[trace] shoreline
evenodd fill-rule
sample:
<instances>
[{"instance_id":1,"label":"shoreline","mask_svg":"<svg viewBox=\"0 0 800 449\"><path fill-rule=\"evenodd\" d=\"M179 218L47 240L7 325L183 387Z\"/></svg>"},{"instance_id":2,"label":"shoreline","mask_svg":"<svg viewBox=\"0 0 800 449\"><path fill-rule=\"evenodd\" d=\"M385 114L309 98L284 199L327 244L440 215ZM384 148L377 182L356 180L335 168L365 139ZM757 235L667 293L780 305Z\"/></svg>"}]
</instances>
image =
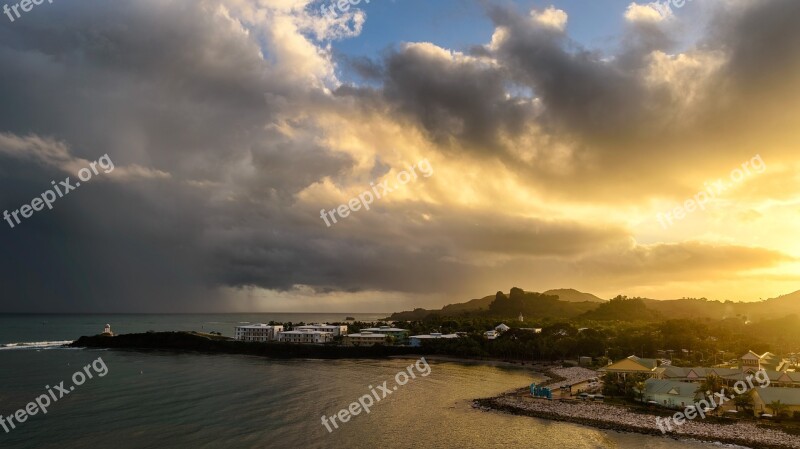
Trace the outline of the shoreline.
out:
<instances>
[{"instance_id":1,"label":"shoreline","mask_svg":"<svg viewBox=\"0 0 800 449\"><path fill-rule=\"evenodd\" d=\"M420 354L419 356L425 357L427 361L448 362L464 364L468 364L528 370L541 375L543 377L550 378L554 377L548 372L552 369L559 368L560 365L538 362L518 362L506 360L494 359L474 359L462 357L433 354ZM391 359L396 358L412 358L412 354L407 355L394 355L387 357Z\"/></svg>"},{"instance_id":2,"label":"shoreline","mask_svg":"<svg viewBox=\"0 0 800 449\"><path fill-rule=\"evenodd\" d=\"M751 422L736 422L729 424L712 423L699 420L689 421L672 431L663 433L656 427L655 420L659 415L632 411L623 406L594 402L550 400L526 397L528 389L519 389L495 397L474 399L472 407L487 411L493 411L554 421L573 423L599 429L641 434L680 440L689 440L714 443L730 444L752 448L767 449L791 449L800 447L800 436L789 434L778 430L761 428Z\"/></svg>"},{"instance_id":3,"label":"shoreline","mask_svg":"<svg viewBox=\"0 0 800 449\"><path fill-rule=\"evenodd\" d=\"M65 347L80 348L96 348L140 351L144 352L153 351L192 352L215 354L237 354L279 359L294 359L298 358L317 359L391 359L398 358L409 359L423 357L429 360L530 370L543 376L552 377L548 372L561 366L553 362L529 362L482 358L471 358L427 353L422 347L376 345L372 346L349 346L322 344L292 344L275 342L263 343L237 341L230 338L190 331L175 331L171 332L152 332L133 334L83 336L63 346Z\"/></svg>"}]
</instances>

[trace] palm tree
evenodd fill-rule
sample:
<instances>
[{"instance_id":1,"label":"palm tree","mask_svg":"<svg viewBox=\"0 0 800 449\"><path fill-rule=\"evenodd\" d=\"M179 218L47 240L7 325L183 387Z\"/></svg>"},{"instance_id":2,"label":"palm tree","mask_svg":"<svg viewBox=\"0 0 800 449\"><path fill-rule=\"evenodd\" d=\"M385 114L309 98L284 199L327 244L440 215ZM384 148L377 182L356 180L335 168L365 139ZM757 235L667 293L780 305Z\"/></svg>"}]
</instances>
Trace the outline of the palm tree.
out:
<instances>
[{"instance_id":1,"label":"palm tree","mask_svg":"<svg viewBox=\"0 0 800 449\"><path fill-rule=\"evenodd\" d=\"M710 373L699 385L695 393L699 397L706 397L706 392L710 391L712 394L718 392L722 392L724 385L722 379L718 376L711 374Z\"/></svg>"},{"instance_id":2,"label":"palm tree","mask_svg":"<svg viewBox=\"0 0 800 449\"><path fill-rule=\"evenodd\" d=\"M784 414L788 406L787 405L782 403L780 400L776 400L771 402L768 407L772 409L774 417L779 417L783 414Z\"/></svg>"},{"instance_id":3,"label":"palm tree","mask_svg":"<svg viewBox=\"0 0 800 449\"><path fill-rule=\"evenodd\" d=\"M725 385L722 378L716 375L712 374L705 378L703 385L709 390L713 392L718 392L724 389Z\"/></svg>"},{"instance_id":4,"label":"palm tree","mask_svg":"<svg viewBox=\"0 0 800 449\"><path fill-rule=\"evenodd\" d=\"M715 375L710 374L699 384L695 392L695 400L704 400L708 396L713 397L714 392L723 392L724 385L721 378ZM721 407L714 407L714 410L717 414L721 411ZM710 395L706 393L710 391Z\"/></svg>"},{"instance_id":5,"label":"palm tree","mask_svg":"<svg viewBox=\"0 0 800 449\"><path fill-rule=\"evenodd\" d=\"M645 384L644 379L634 379L633 387L632 391L633 397L637 402L644 402L645 390Z\"/></svg>"}]
</instances>

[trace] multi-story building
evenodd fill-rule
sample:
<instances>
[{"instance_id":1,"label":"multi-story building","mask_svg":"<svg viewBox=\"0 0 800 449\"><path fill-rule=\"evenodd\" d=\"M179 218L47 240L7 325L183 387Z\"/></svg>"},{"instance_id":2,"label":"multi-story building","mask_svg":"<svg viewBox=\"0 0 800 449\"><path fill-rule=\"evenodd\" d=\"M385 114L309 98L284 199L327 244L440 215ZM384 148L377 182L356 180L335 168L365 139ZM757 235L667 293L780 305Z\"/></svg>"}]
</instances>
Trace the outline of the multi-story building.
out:
<instances>
[{"instance_id":1,"label":"multi-story building","mask_svg":"<svg viewBox=\"0 0 800 449\"><path fill-rule=\"evenodd\" d=\"M278 332L278 341L282 342L291 343L319 344L333 341L333 334L330 332L324 332L306 329L300 330L295 329L291 331Z\"/></svg>"},{"instance_id":2,"label":"multi-story building","mask_svg":"<svg viewBox=\"0 0 800 449\"><path fill-rule=\"evenodd\" d=\"M423 340L438 339L446 339L459 338L459 335L455 334L432 333L428 335L417 335L409 337L410 339L410 346L415 347L421 346Z\"/></svg>"},{"instance_id":3,"label":"multi-story building","mask_svg":"<svg viewBox=\"0 0 800 449\"><path fill-rule=\"evenodd\" d=\"M299 326L295 326L293 330L308 330L322 332L327 332L332 334L335 336L342 336L347 335L348 331L348 325L332 325L325 323L327 324L312 324Z\"/></svg>"},{"instance_id":4,"label":"multi-story building","mask_svg":"<svg viewBox=\"0 0 800 449\"><path fill-rule=\"evenodd\" d=\"M253 325L239 326L235 326L235 339L243 341L258 342L276 341L278 338L278 333L284 330L283 325L251 324Z\"/></svg>"},{"instance_id":5,"label":"multi-story building","mask_svg":"<svg viewBox=\"0 0 800 449\"><path fill-rule=\"evenodd\" d=\"M748 372L752 373L761 369L772 371L785 371L790 367L791 363L790 361L769 352L759 355L752 351L750 351L740 358L740 369L744 372Z\"/></svg>"},{"instance_id":6,"label":"multi-story building","mask_svg":"<svg viewBox=\"0 0 800 449\"><path fill-rule=\"evenodd\" d=\"M368 331L363 331L360 333L355 333L347 335L342 339L345 346L371 346L377 344L387 344L387 340L388 334L380 333L375 333Z\"/></svg>"},{"instance_id":7,"label":"multi-story building","mask_svg":"<svg viewBox=\"0 0 800 449\"><path fill-rule=\"evenodd\" d=\"M405 329L397 328L389 326L379 326L381 327L362 329L361 331L362 333L367 332L385 334L394 338L397 343L404 343L408 338L409 330Z\"/></svg>"}]
</instances>

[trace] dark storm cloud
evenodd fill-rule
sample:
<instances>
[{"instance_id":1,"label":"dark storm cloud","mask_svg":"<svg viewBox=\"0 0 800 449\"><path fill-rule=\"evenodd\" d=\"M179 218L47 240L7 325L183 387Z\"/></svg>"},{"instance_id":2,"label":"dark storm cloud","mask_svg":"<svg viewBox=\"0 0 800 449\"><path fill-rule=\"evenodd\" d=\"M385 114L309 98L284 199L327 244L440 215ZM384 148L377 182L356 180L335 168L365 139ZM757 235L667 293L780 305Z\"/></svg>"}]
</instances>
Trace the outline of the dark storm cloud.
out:
<instances>
[{"instance_id":1,"label":"dark storm cloud","mask_svg":"<svg viewBox=\"0 0 800 449\"><path fill-rule=\"evenodd\" d=\"M230 276L221 281L231 285L267 286L286 289L296 284L304 284L323 289L364 290L389 290L422 293L451 289L478 275L484 268L476 265L474 261L484 262L496 256L504 258L535 255L541 257L578 258L594 247L618 245L628 240L623 229L599 229L569 221L544 220L506 217L450 208L419 205L407 210L385 209L377 205L367 214L355 215L329 229L302 222L305 213L283 216L284 223L257 235L248 227L237 229L225 226L212 240L225 243L217 245L215 258L229 264L228 269L220 271Z\"/></svg>"},{"instance_id":2,"label":"dark storm cloud","mask_svg":"<svg viewBox=\"0 0 800 449\"><path fill-rule=\"evenodd\" d=\"M733 144L744 140L753 146L771 144L788 148L796 148L796 142L784 140L785 131L798 128L797 114L787 113L786 106L800 101L800 31L793 19L800 15L800 3L789 0L773 0L765 2L731 2L729 8L719 7L715 11L708 36L700 42L701 49L721 51L729 55L709 91L709 97L715 99L706 106L703 126L716 131ZM753 135L752 130L762 130L761 135ZM738 129L741 133L730 133L729 129Z\"/></svg>"},{"instance_id":3,"label":"dark storm cloud","mask_svg":"<svg viewBox=\"0 0 800 449\"><path fill-rule=\"evenodd\" d=\"M403 112L416 118L438 144L447 147L450 139L455 138L460 145L476 151L495 151L499 149L497 142L503 132L513 135L518 134L533 115L533 108L528 104L506 97L507 76L499 69L479 60L463 60L442 54L430 45L408 45L401 51L390 56L386 62L385 96Z\"/></svg>"},{"instance_id":4,"label":"dark storm cloud","mask_svg":"<svg viewBox=\"0 0 800 449\"><path fill-rule=\"evenodd\" d=\"M147 310L224 310L228 307L211 298L216 279L229 277L218 272L230 264L213 258L215 243L206 240L220 221L214 217L223 212L234 225L249 224L252 232L271 235L275 227L290 226L275 219L292 194L325 176L337 176L351 161L328 151L308 139L291 141L265 124L280 121L291 96L291 107L301 108L309 89L272 73L256 42L218 13L216 2L90 1L48 5L14 23L0 20L0 131L10 136L43 136L51 139L53 151L32 138L20 154L2 153L1 208L15 210L49 187L51 180L77 175L58 167L58 158L95 160L106 152L123 171L132 164L170 176L169 180L97 180L64 197L53 211L39 212L16 228L2 230L7 253L16 255L3 261L1 275L4 292L0 310L56 311ZM275 202L268 207L242 199L249 195ZM255 208L264 211L257 222L246 223Z\"/></svg>"},{"instance_id":5,"label":"dark storm cloud","mask_svg":"<svg viewBox=\"0 0 800 449\"><path fill-rule=\"evenodd\" d=\"M476 58L446 57L425 45L406 45L385 59L385 96L405 113L413 117L440 143L448 143L448 139L455 138L460 149L500 153L505 149L500 136L516 137L534 123L547 128L551 132L563 132L588 136L603 136L614 130L630 127L632 121L639 123L651 122L657 110L644 102L649 99L637 71L642 67L644 56L653 50L669 48L672 44L665 31L652 24L634 24L626 35L624 51L613 61L604 60L604 54L583 49L561 30L537 22L527 15L509 7L491 6L489 13L501 35L497 48L477 47L470 52ZM528 96L518 97L520 87L543 101L545 116L537 117Z\"/></svg>"},{"instance_id":6,"label":"dark storm cloud","mask_svg":"<svg viewBox=\"0 0 800 449\"><path fill-rule=\"evenodd\" d=\"M345 65L351 69L362 78L366 80L382 80L384 73L383 65L379 62L363 56L359 57L352 57L345 55L341 55L339 58Z\"/></svg>"},{"instance_id":7,"label":"dark storm cloud","mask_svg":"<svg viewBox=\"0 0 800 449\"><path fill-rule=\"evenodd\" d=\"M0 262L3 289L2 311L77 311L146 310L159 303L164 310L179 311L187 304L193 303L201 307L214 307L201 294L206 286L201 276L203 260L195 247L199 229L192 215L180 214L183 200L173 196L160 204L154 201L160 190L167 190L169 185L161 181L141 187L140 191L131 191L132 184L123 185L108 181L102 173L56 201L52 210L44 209L11 229L3 222L2 236L4 257ZM63 180L67 174L62 171L2 156L0 160L0 205L13 211L51 187L50 180Z\"/></svg>"},{"instance_id":8,"label":"dark storm cloud","mask_svg":"<svg viewBox=\"0 0 800 449\"><path fill-rule=\"evenodd\" d=\"M516 78L534 89L534 93L542 99L546 107L549 121L574 131L597 134L611 126L618 128L637 113L636 109L642 107L638 100L643 97L636 74L620 69L617 65L603 61L603 54L583 49L572 43L563 31L540 23L525 15L504 9L496 8L489 11L496 25L505 31L495 51L497 57L508 66Z\"/></svg>"},{"instance_id":9,"label":"dark storm cloud","mask_svg":"<svg viewBox=\"0 0 800 449\"><path fill-rule=\"evenodd\" d=\"M736 80L738 89L754 90L764 87L764 83L775 82L783 83L800 69L800 29L796 25L796 20L800 13L800 3L790 0L772 0L765 2L740 2L732 3L733 7L727 8L720 7L716 10L709 35L704 41L704 45L710 48L725 49L730 55L724 72L727 76Z\"/></svg>"}]
</instances>

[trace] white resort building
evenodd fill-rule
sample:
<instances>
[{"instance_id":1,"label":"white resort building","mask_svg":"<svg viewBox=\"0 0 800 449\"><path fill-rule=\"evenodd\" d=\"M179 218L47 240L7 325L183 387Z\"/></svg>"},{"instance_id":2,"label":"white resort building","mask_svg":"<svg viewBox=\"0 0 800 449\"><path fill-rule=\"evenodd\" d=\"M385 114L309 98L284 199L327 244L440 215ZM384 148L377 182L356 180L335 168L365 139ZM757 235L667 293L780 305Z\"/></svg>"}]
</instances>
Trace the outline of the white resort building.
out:
<instances>
[{"instance_id":1,"label":"white resort building","mask_svg":"<svg viewBox=\"0 0 800 449\"><path fill-rule=\"evenodd\" d=\"M262 323L235 327L235 339L237 340L255 342L261 342L274 341L278 340L278 334L284 330L283 325L270 325Z\"/></svg>"},{"instance_id":2,"label":"white resort building","mask_svg":"<svg viewBox=\"0 0 800 449\"><path fill-rule=\"evenodd\" d=\"M307 330L312 331L325 332L333 334L333 336L342 336L347 335L348 331L348 325L332 325L325 323L327 324L312 324L299 326L295 326L293 330Z\"/></svg>"},{"instance_id":3,"label":"white resort building","mask_svg":"<svg viewBox=\"0 0 800 449\"><path fill-rule=\"evenodd\" d=\"M432 333L428 335L416 335L410 337L410 346L417 347L421 346L423 340L438 339L446 339L459 338L458 334L448 334L436 333Z\"/></svg>"},{"instance_id":4,"label":"white resort building","mask_svg":"<svg viewBox=\"0 0 800 449\"><path fill-rule=\"evenodd\" d=\"M397 342L403 342L408 338L409 330L405 329L397 328L389 326L379 326L381 327L363 329L361 330L362 334L364 332L379 333L394 337Z\"/></svg>"},{"instance_id":5,"label":"white resort building","mask_svg":"<svg viewBox=\"0 0 800 449\"><path fill-rule=\"evenodd\" d=\"M297 330L278 332L278 341L289 343L310 343L314 344L325 343L333 341L334 333L306 329Z\"/></svg>"},{"instance_id":6,"label":"white resort building","mask_svg":"<svg viewBox=\"0 0 800 449\"><path fill-rule=\"evenodd\" d=\"M370 331L363 331L359 333L350 334L344 337L343 342L345 346L371 346L377 344L387 344L387 340L388 334L380 333L374 333Z\"/></svg>"}]
</instances>

